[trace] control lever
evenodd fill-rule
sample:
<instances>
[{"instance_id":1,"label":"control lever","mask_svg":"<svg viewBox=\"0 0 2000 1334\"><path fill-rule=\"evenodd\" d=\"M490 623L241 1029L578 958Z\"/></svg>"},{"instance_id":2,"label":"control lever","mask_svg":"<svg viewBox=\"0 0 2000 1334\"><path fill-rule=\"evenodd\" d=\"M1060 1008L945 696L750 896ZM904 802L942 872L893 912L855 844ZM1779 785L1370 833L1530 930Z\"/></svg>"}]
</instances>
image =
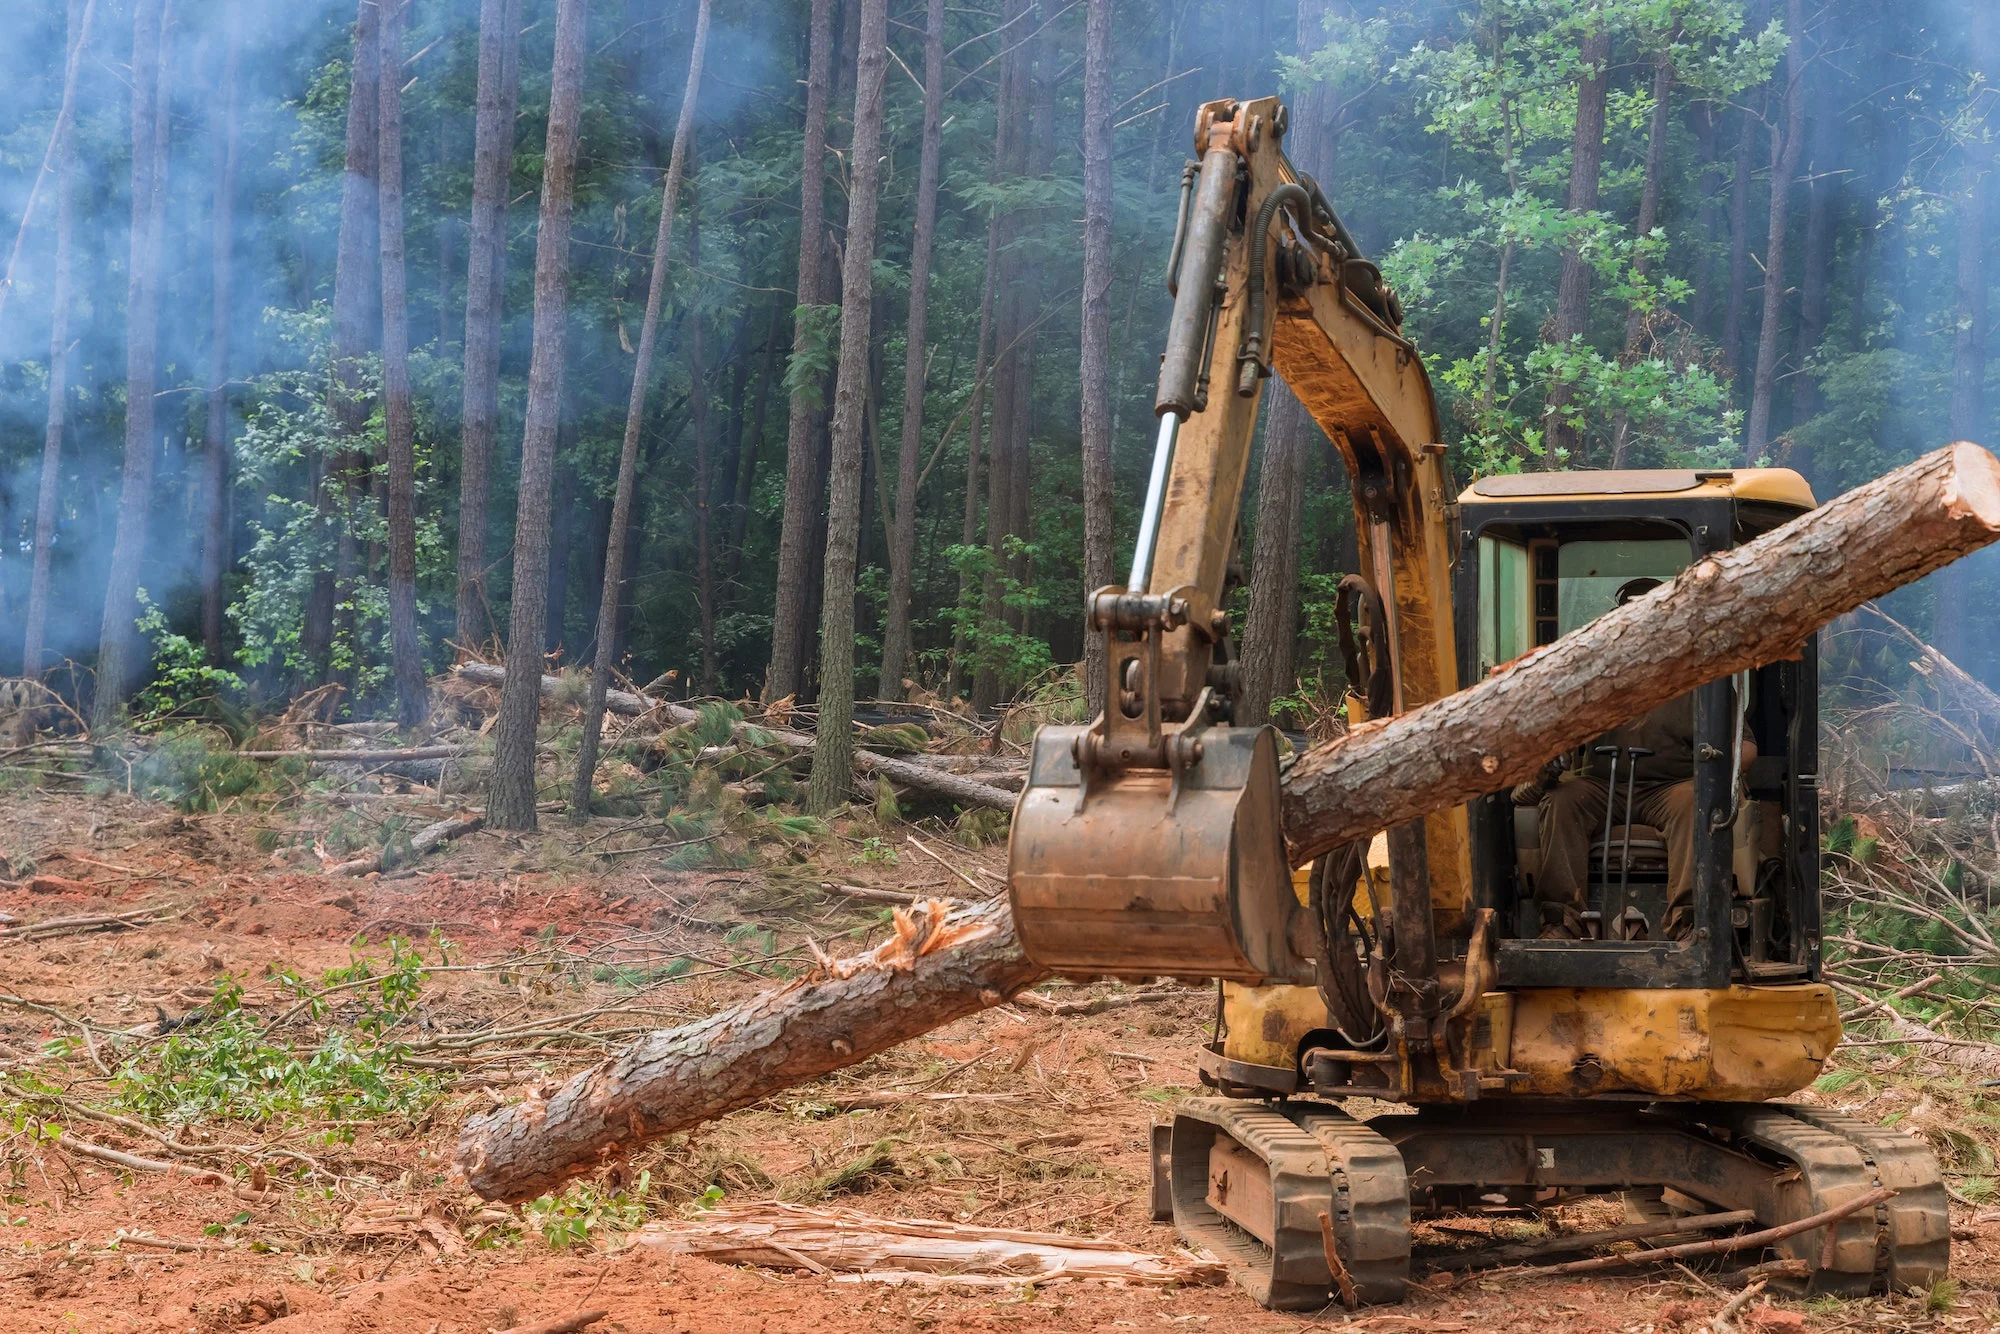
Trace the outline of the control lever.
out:
<instances>
[{"instance_id":1,"label":"control lever","mask_svg":"<svg viewBox=\"0 0 2000 1334\"><path fill-rule=\"evenodd\" d=\"M1609 786L1607 794L1607 808L1601 855L1602 883L1607 890L1610 883L1611 834L1614 822L1619 764L1621 748L1615 745L1601 745L1593 748L1593 753L1601 756L1608 755L1611 759Z\"/></svg>"},{"instance_id":2,"label":"control lever","mask_svg":"<svg viewBox=\"0 0 2000 1334\"><path fill-rule=\"evenodd\" d=\"M1621 853L1621 873L1619 885L1621 936L1627 935L1630 930L1625 916L1629 911L1628 889L1630 865L1630 844L1634 798L1638 763L1642 758L1651 757L1655 752L1649 749L1637 746L1628 748L1627 755L1629 760L1624 835Z\"/></svg>"}]
</instances>

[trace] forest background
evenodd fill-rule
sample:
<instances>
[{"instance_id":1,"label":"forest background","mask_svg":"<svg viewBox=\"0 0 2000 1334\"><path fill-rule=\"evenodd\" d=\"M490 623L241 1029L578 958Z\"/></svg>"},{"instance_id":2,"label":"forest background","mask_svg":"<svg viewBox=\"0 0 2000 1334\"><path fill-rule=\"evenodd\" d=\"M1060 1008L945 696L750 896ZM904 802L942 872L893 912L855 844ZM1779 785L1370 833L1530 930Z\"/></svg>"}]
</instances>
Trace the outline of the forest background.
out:
<instances>
[{"instance_id":1,"label":"forest background","mask_svg":"<svg viewBox=\"0 0 2000 1334\"><path fill-rule=\"evenodd\" d=\"M0 674L43 675L100 721L212 699L252 706L323 686L341 714L421 718L422 679L464 653L514 650L509 691L544 653L683 695L789 697L843 723L856 698L961 697L986 710L1024 694L1080 695L1081 595L1128 550L1152 435L1153 376L1169 307L1163 277L1195 106L1279 91L1294 107L1288 146L1399 290L1441 399L1456 477L1538 468L1793 466L1826 498L1956 437L1986 441L1995 47L1981 0L769 0L713 6L710 0L16 0L0 68ZM1332 589L1355 562L1346 479L1325 439L1281 388L1267 396L1245 519L1247 708L1300 715L1334 693ZM1985 681L2000 685L2000 622L1972 611L2000 594L2000 562L1976 557L1892 598L1896 614ZM532 710L532 687L500 720L497 776ZM493 818L533 821L528 779Z\"/></svg>"}]
</instances>

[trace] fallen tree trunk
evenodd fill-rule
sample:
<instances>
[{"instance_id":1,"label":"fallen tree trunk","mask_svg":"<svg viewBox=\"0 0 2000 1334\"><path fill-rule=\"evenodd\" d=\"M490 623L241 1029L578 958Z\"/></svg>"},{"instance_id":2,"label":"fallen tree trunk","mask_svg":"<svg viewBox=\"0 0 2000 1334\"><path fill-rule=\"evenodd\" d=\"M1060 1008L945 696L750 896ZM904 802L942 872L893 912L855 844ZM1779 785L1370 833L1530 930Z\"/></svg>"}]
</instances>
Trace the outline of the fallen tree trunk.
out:
<instances>
[{"instance_id":1,"label":"fallen tree trunk","mask_svg":"<svg viewBox=\"0 0 2000 1334\"><path fill-rule=\"evenodd\" d=\"M1593 622L1469 689L1402 715L1363 725L1303 756L1285 777L1283 810L1294 865L1339 845L1531 777L1552 756L1707 681L1789 655L1824 622L2000 537L2000 463L1975 446L1957 445L1927 456L1733 551L1698 562L1671 584ZM752 998L696 1025L652 1036L547 1095L467 1121L455 1163L472 1188L488 1198L527 1199L657 1138L854 1062L1023 990L1044 975L1020 951L1005 904L993 902L947 919L945 933L964 943L928 949L908 968L877 954L829 968L830 977Z\"/></svg>"},{"instance_id":2,"label":"fallen tree trunk","mask_svg":"<svg viewBox=\"0 0 2000 1334\"><path fill-rule=\"evenodd\" d=\"M413 857L420 857L444 843L472 833L483 827L485 817L476 813L454 817L428 825L410 838L410 849ZM324 873L335 876L360 876L384 869L384 853L379 849L359 858L327 866Z\"/></svg>"},{"instance_id":3,"label":"fallen tree trunk","mask_svg":"<svg viewBox=\"0 0 2000 1334\"><path fill-rule=\"evenodd\" d=\"M365 764L454 758L471 753L473 748L459 745L442 745L426 747L362 750L324 749L233 751L234 758L264 761L295 759L316 763L348 763Z\"/></svg>"},{"instance_id":4,"label":"fallen tree trunk","mask_svg":"<svg viewBox=\"0 0 2000 1334\"><path fill-rule=\"evenodd\" d=\"M955 910L935 901L909 911L896 910L896 936L866 955L825 963L816 975L749 998L696 1023L644 1037L615 1057L555 1088L539 1088L524 1101L467 1120L454 1163L469 1187L487 1199L532 1199L658 1138L831 1072L967 1014L998 1004L1044 976L1020 951L1004 901Z\"/></svg>"},{"instance_id":5,"label":"fallen tree trunk","mask_svg":"<svg viewBox=\"0 0 2000 1334\"><path fill-rule=\"evenodd\" d=\"M1664 586L1517 660L1482 682L1408 713L1366 723L1301 757L1286 776L1281 813L1294 866L1346 843L1532 778L1553 756L1706 683L1794 654L1810 634L1830 620L2000 538L2000 463L1977 445L1957 444L1925 456L1733 550L1702 559Z\"/></svg>"},{"instance_id":6,"label":"fallen tree trunk","mask_svg":"<svg viewBox=\"0 0 2000 1334\"><path fill-rule=\"evenodd\" d=\"M968 805L1012 812L1016 794L953 772L944 765L857 749L853 759L853 770L871 780L879 775L898 785ZM626 716L641 716L658 710L671 725L682 726L696 723L700 717L694 709L622 691L607 691L607 710ZM740 743L752 747L775 744L806 754L812 753L817 739L807 734L742 721L732 725L732 734ZM464 663L453 669L460 677L484 685L501 685L505 669L481 663ZM559 677L543 675L541 689L543 697L559 697L568 689Z\"/></svg>"}]
</instances>

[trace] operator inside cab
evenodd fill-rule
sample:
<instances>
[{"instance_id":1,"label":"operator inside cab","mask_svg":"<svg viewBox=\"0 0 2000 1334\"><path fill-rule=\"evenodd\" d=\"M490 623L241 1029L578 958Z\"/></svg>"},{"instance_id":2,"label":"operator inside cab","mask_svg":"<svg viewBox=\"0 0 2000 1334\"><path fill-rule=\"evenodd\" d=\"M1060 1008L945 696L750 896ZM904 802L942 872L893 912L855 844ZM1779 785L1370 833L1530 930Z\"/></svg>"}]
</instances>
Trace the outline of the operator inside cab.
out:
<instances>
[{"instance_id":1,"label":"operator inside cab","mask_svg":"<svg viewBox=\"0 0 2000 1334\"><path fill-rule=\"evenodd\" d=\"M1571 756L1561 757L1533 781L1514 790L1515 805L1538 805L1542 862L1535 895L1544 906L1544 939L1583 939L1593 840L1606 834L1612 825L1645 825L1658 829L1665 838L1667 859L1667 910L1661 933L1669 939L1685 939L1690 934L1694 870L1694 698L1691 692L1676 698L1582 747L1580 764L1570 765ZM1662 579L1644 576L1626 581L1615 594L1619 606L1660 586ZM1738 763L1746 769L1756 756L1756 745L1746 729Z\"/></svg>"}]
</instances>

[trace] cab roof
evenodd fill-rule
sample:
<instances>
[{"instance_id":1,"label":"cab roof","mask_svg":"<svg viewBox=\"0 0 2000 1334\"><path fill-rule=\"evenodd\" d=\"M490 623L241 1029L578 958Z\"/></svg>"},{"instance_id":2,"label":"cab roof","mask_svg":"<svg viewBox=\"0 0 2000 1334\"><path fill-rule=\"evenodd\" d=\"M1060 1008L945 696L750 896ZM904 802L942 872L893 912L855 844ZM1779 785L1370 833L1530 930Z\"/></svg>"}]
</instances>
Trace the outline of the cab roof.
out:
<instances>
[{"instance_id":1,"label":"cab roof","mask_svg":"<svg viewBox=\"0 0 2000 1334\"><path fill-rule=\"evenodd\" d=\"M1610 470L1539 473L1501 474L1479 479L1459 495L1460 503L1563 501L1641 497L1675 498L1724 495L1738 500L1768 502L1801 509L1813 508L1817 503L1806 480L1794 470L1774 468L1704 470Z\"/></svg>"}]
</instances>

